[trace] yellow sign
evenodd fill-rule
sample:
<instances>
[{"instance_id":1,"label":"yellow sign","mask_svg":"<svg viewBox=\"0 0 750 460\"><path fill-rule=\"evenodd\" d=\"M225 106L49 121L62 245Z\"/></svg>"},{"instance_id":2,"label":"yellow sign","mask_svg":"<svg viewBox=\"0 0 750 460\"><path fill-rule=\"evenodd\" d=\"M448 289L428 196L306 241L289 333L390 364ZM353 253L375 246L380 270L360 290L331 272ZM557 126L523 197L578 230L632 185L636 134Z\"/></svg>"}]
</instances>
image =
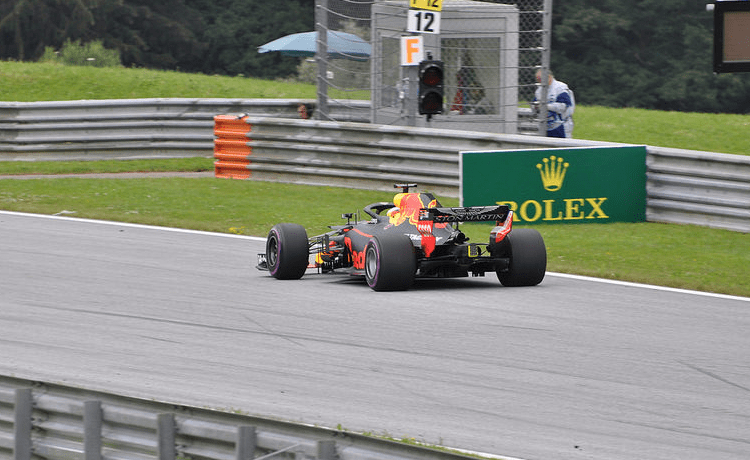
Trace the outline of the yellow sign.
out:
<instances>
[{"instance_id":1,"label":"yellow sign","mask_svg":"<svg viewBox=\"0 0 750 460\"><path fill-rule=\"evenodd\" d=\"M425 9L427 10L440 11L442 10L442 0L410 0L410 8Z\"/></svg>"}]
</instances>

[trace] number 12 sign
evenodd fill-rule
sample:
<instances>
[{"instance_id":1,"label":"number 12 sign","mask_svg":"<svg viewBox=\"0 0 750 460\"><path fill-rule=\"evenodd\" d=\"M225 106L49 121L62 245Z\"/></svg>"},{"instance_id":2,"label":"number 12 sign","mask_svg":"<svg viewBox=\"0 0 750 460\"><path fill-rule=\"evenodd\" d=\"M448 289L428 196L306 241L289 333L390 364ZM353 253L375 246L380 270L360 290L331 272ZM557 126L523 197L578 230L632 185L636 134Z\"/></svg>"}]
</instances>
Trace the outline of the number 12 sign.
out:
<instances>
[{"instance_id":1,"label":"number 12 sign","mask_svg":"<svg viewBox=\"0 0 750 460\"><path fill-rule=\"evenodd\" d=\"M440 19L441 13L421 10L409 10L408 12L407 31L417 33L429 33L440 34Z\"/></svg>"}]
</instances>

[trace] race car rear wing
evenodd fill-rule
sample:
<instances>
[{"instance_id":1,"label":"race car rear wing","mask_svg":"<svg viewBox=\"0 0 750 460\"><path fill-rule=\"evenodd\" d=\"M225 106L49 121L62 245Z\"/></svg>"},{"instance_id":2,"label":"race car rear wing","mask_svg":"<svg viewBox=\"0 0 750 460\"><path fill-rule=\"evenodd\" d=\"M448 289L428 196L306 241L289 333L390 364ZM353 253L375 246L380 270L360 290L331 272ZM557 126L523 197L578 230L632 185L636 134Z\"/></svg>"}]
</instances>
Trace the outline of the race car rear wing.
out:
<instances>
[{"instance_id":1,"label":"race car rear wing","mask_svg":"<svg viewBox=\"0 0 750 460\"><path fill-rule=\"evenodd\" d=\"M433 231L434 224L466 222L479 222L496 221L496 226L490 231L490 243L498 244L511 231L513 214L507 205L493 206L456 207L450 208L445 207L425 208L420 209L417 228L421 236L421 241L420 245L425 254L429 258L435 249L436 241Z\"/></svg>"},{"instance_id":2,"label":"race car rear wing","mask_svg":"<svg viewBox=\"0 0 750 460\"><path fill-rule=\"evenodd\" d=\"M501 223L505 221L509 214L509 207L504 205L499 205L495 206L452 207L446 207L424 208L420 210L419 221L431 221L435 223L476 222L482 222L495 221Z\"/></svg>"}]
</instances>

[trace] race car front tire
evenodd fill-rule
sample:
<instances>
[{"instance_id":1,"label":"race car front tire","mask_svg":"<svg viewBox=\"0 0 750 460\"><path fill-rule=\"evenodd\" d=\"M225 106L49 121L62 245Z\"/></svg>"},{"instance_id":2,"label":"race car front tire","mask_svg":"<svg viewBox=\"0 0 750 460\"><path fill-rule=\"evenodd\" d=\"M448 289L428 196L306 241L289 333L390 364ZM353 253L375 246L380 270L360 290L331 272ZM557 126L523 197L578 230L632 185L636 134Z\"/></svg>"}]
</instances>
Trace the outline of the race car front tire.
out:
<instances>
[{"instance_id":1,"label":"race car front tire","mask_svg":"<svg viewBox=\"0 0 750 460\"><path fill-rule=\"evenodd\" d=\"M368 285L375 291L396 291L409 289L413 283L416 275L416 257L414 247L410 238L406 235L400 233L386 234L372 237L366 246L365 251L365 278Z\"/></svg>"},{"instance_id":2,"label":"race car front tire","mask_svg":"<svg viewBox=\"0 0 750 460\"><path fill-rule=\"evenodd\" d=\"M269 272L274 278L287 280L292 279L300 279L307 269L309 257L307 232L304 227L298 224L282 223L274 226L269 232L266 244L266 258Z\"/></svg>"},{"instance_id":3,"label":"race car front tire","mask_svg":"<svg viewBox=\"0 0 750 460\"><path fill-rule=\"evenodd\" d=\"M540 233L533 229L520 228L512 230L505 238L504 249L509 259L509 264L507 268L496 272L499 280L503 286L533 286L541 283L545 275L547 260L546 247Z\"/></svg>"}]
</instances>

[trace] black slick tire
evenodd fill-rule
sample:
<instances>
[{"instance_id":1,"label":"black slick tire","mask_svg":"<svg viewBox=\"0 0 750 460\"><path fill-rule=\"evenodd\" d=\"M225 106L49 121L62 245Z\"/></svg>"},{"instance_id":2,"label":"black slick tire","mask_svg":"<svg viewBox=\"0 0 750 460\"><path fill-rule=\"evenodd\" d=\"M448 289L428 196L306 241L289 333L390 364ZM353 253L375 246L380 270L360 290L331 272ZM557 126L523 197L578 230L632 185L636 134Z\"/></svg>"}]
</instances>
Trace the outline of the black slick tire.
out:
<instances>
[{"instance_id":1,"label":"black slick tire","mask_svg":"<svg viewBox=\"0 0 750 460\"><path fill-rule=\"evenodd\" d=\"M506 237L504 242L509 260L508 270L497 270L497 277L503 286L533 286L541 283L545 275L547 260L546 247L540 233L533 229L513 229Z\"/></svg>"},{"instance_id":2,"label":"black slick tire","mask_svg":"<svg viewBox=\"0 0 750 460\"><path fill-rule=\"evenodd\" d=\"M292 279L300 279L307 269L309 257L307 232L302 225L288 223L282 223L274 226L269 232L266 244L266 259L269 272L274 278L287 280Z\"/></svg>"},{"instance_id":3,"label":"black slick tire","mask_svg":"<svg viewBox=\"0 0 750 460\"><path fill-rule=\"evenodd\" d=\"M369 287L376 291L396 291L409 289L414 281L416 273L416 257L414 247L409 236L399 233L386 233L370 239L365 249L365 278Z\"/></svg>"}]
</instances>

